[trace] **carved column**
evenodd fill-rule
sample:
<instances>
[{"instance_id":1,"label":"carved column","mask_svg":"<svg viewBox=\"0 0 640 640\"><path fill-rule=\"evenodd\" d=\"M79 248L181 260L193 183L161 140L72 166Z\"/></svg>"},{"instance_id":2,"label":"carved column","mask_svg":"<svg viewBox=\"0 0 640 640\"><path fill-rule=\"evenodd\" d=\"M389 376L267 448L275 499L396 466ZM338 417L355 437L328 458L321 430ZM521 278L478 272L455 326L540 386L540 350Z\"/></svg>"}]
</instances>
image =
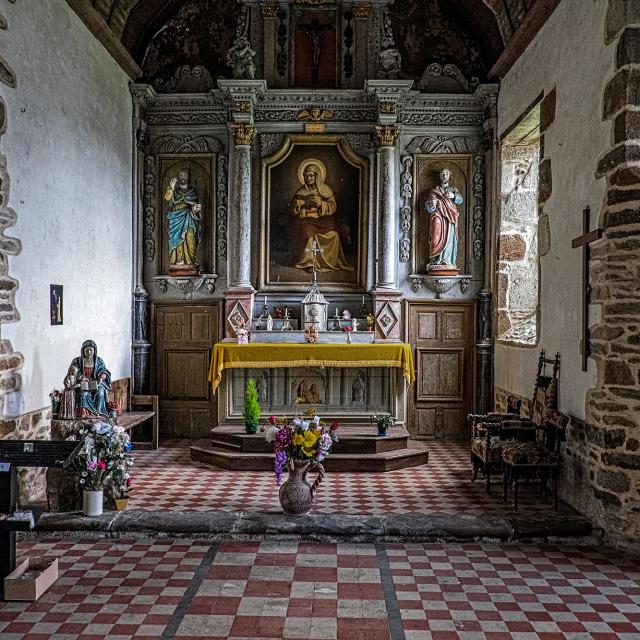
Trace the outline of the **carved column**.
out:
<instances>
[{"instance_id":1,"label":"carved column","mask_svg":"<svg viewBox=\"0 0 640 640\"><path fill-rule=\"evenodd\" d=\"M266 80L220 79L218 84L231 111L233 122L229 126L233 139L233 151L229 179L230 188L228 227L229 244L228 249L228 287L225 293L225 339L235 339L233 318L241 317L245 322L250 323L252 315L254 289L251 282L252 255L251 234L251 169L252 143L255 137L254 116L254 109L259 99L263 97L267 87Z\"/></svg>"},{"instance_id":2,"label":"carved column","mask_svg":"<svg viewBox=\"0 0 640 640\"><path fill-rule=\"evenodd\" d=\"M279 7L278 2L268 2L260 6L263 19L263 49L264 77L271 85L275 84L276 76L276 60L278 44L277 43L277 15Z\"/></svg>"},{"instance_id":3,"label":"carved column","mask_svg":"<svg viewBox=\"0 0 640 640\"><path fill-rule=\"evenodd\" d=\"M132 193L133 223L132 228L134 243L134 286L132 306L132 373L134 394L146 394L150 392L149 375L149 364L151 348L148 327L148 318L149 294L144 285L144 195L141 191L145 184L145 170L144 163L146 139L146 110L156 95L155 90L150 86L133 84L131 88L133 106L132 133L133 137L132 154L132 176L133 188Z\"/></svg>"},{"instance_id":4,"label":"carved column","mask_svg":"<svg viewBox=\"0 0 640 640\"><path fill-rule=\"evenodd\" d=\"M492 333L492 293L487 289L482 289L479 294L478 313L478 336L476 344L476 405L475 409L477 413L485 414L493 410L493 381L494 345Z\"/></svg>"},{"instance_id":5,"label":"carved column","mask_svg":"<svg viewBox=\"0 0 640 640\"><path fill-rule=\"evenodd\" d=\"M376 126L376 133L379 150L380 180L381 190L378 223L378 263L376 288L397 290L397 241L395 213L396 209L395 146L398 135L398 127L394 125Z\"/></svg>"},{"instance_id":6,"label":"carved column","mask_svg":"<svg viewBox=\"0 0 640 640\"><path fill-rule=\"evenodd\" d=\"M370 10L370 4L367 2L357 2L352 5L352 10L355 25L354 32L354 46L355 50L354 71L354 81L353 86L360 89L364 83L367 68L368 50L368 22Z\"/></svg>"}]
</instances>

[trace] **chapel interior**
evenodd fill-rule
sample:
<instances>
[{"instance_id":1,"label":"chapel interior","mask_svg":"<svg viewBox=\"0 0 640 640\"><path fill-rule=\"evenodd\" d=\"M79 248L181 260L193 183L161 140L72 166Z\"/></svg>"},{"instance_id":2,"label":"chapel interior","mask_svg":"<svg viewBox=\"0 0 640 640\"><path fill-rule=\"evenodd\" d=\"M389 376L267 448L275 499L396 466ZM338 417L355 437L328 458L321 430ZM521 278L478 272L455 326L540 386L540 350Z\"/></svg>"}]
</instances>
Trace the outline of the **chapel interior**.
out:
<instances>
[{"instance_id":1,"label":"chapel interior","mask_svg":"<svg viewBox=\"0 0 640 640\"><path fill-rule=\"evenodd\" d=\"M106 507L100 521L80 515L80 489L60 470L15 462L15 492L6 504L33 509L39 518L33 533L18 539L18 551L32 552L51 544L73 576L66 538L113 541L112 553L131 554L138 538L171 547L188 538L210 572L245 545L260 556L273 540L331 542L369 543L380 565L387 614L348 614L363 619L390 616L389 584L401 545L423 544L480 541L537 546L561 540L589 549L618 549L618 569L630 577L630 617L599 637L640 638L640 565L624 565L637 552L640 529L640 4L629 0L13 0L0 0L0 476L18 441L65 441L99 418L121 425L133 441L132 491L125 514ZM309 411L341 424L309 517L282 517L273 477L274 445L263 436L269 418ZM239 612L218 635L184 604L147 632L150 637L208 637L381 638L510 637L475 627L402 626L409 613L381 630L341 626L340 604L333 631L287 627L237 627ZM28 628L0 601L0 637L27 638ZM261 411L258 431L246 421L247 384L253 379ZM43 626L45 638L64 631Z\"/></svg>"}]
</instances>

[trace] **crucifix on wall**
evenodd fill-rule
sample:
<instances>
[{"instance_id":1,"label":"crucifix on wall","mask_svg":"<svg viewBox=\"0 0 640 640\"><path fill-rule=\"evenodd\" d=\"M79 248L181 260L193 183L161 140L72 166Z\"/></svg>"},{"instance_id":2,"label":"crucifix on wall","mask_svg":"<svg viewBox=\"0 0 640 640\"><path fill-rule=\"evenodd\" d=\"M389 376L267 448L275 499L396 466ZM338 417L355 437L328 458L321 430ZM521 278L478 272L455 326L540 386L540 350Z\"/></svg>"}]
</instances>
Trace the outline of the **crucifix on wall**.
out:
<instances>
[{"instance_id":1,"label":"crucifix on wall","mask_svg":"<svg viewBox=\"0 0 640 640\"><path fill-rule=\"evenodd\" d=\"M311 45L311 74L312 84L318 84L319 80L319 73L320 55L322 51L322 38L325 32L331 31L332 27L330 23L321 23L317 18L313 18L309 23L300 25L300 30L309 38Z\"/></svg>"},{"instance_id":2,"label":"crucifix on wall","mask_svg":"<svg viewBox=\"0 0 640 640\"><path fill-rule=\"evenodd\" d=\"M589 273L589 263L590 257L589 244L602 236L602 229L596 229L589 232L590 220L590 207L587 206L583 211L583 234L572 240L572 248L577 248L582 247L583 252L582 259L582 338L581 342L582 364L582 370L587 372L588 366L588 358L590 354L589 331L589 306L590 296Z\"/></svg>"}]
</instances>

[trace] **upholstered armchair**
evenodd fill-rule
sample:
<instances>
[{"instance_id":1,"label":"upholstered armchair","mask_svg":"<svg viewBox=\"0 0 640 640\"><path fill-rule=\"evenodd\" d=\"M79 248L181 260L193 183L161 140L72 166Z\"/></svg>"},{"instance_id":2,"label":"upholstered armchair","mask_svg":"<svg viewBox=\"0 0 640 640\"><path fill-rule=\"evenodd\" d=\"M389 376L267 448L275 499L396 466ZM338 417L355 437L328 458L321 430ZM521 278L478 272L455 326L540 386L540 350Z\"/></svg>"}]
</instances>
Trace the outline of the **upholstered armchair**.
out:
<instances>
[{"instance_id":1,"label":"upholstered armchair","mask_svg":"<svg viewBox=\"0 0 640 640\"><path fill-rule=\"evenodd\" d=\"M472 482L477 478L478 470L484 474L487 493L491 494L491 476L502 470L502 449L505 442L512 441L530 442L536 439L536 430L542 426L546 417L557 410L557 391L560 357L557 353L554 359L546 359L544 349L539 357L536 379L529 417L521 417L520 412L520 400L511 395L507 400L507 413L471 414L468 417L471 435L471 460L473 467ZM552 365L551 375L546 375L546 365Z\"/></svg>"},{"instance_id":2,"label":"upholstered armchair","mask_svg":"<svg viewBox=\"0 0 640 640\"><path fill-rule=\"evenodd\" d=\"M570 420L568 416L556 411L546 417L541 428L536 430L536 440L527 442L508 442L503 444L501 453L503 472L503 497L506 503L508 492L508 486L512 484L513 502L513 509L517 511L518 501L518 482L522 479L530 479L539 480L541 493L546 501L548 486L548 481L551 481L554 500L554 508L558 510L558 479L560 463L560 445L565 439L566 428Z\"/></svg>"}]
</instances>

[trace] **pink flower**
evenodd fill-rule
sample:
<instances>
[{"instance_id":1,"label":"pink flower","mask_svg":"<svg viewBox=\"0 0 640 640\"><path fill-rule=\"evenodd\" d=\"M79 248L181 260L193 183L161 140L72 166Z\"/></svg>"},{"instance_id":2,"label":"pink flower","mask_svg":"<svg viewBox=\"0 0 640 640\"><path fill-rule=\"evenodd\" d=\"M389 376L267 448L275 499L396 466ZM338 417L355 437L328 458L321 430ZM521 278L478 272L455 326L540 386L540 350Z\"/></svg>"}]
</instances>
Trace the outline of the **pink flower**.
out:
<instances>
[{"instance_id":1,"label":"pink flower","mask_svg":"<svg viewBox=\"0 0 640 640\"><path fill-rule=\"evenodd\" d=\"M330 426L330 430L332 431L336 431L339 427L339 423L338 421L334 421Z\"/></svg>"},{"instance_id":2,"label":"pink flower","mask_svg":"<svg viewBox=\"0 0 640 640\"><path fill-rule=\"evenodd\" d=\"M270 424L275 425L276 423L276 417L272 415L270 417L269 415L268 421Z\"/></svg>"},{"instance_id":3,"label":"pink flower","mask_svg":"<svg viewBox=\"0 0 640 640\"><path fill-rule=\"evenodd\" d=\"M104 461L98 461L97 465L101 470L105 470L106 469L106 465Z\"/></svg>"},{"instance_id":4,"label":"pink flower","mask_svg":"<svg viewBox=\"0 0 640 640\"><path fill-rule=\"evenodd\" d=\"M127 478L126 482L126 486L129 487L131 486L131 482L132 483L130 478Z\"/></svg>"}]
</instances>

